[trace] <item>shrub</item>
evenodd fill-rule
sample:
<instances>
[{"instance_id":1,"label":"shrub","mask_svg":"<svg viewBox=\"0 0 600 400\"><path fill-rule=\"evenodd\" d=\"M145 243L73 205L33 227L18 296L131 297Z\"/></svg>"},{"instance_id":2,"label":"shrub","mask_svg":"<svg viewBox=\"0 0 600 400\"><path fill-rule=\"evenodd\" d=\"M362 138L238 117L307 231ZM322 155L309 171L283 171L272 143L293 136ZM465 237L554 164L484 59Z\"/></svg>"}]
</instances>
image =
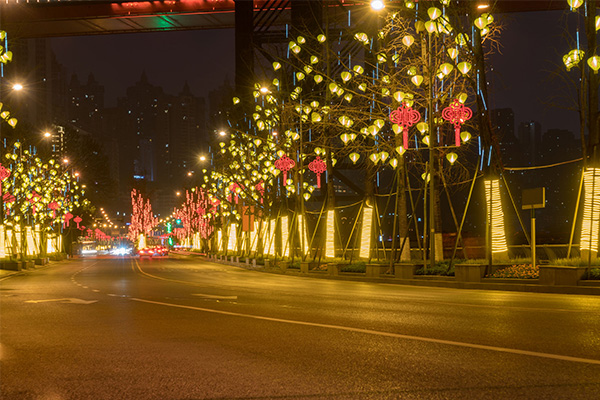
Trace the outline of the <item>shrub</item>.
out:
<instances>
[{"instance_id":1,"label":"shrub","mask_svg":"<svg viewBox=\"0 0 600 400\"><path fill-rule=\"evenodd\" d=\"M583 279L592 280L600 280L600 268L591 268L584 274Z\"/></svg>"},{"instance_id":2,"label":"shrub","mask_svg":"<svg viewBox=\"0 0 600 400\"><path fill-rule=\"evenodd\" d=\"M300 269L300 261L295 261L291 263L288 266L289 269Z\"/></svg>"},{"instance_id":3,"label":"shrub","mask_svg":"<svg viewBox=\"0 0 600 400\"><path fill-rule=\"evenodd\" d=\"M366 263L363 261L359 261L361 262L356 262L351 264L345 265L341 268L341 272L348 272L365 273L366 271Z\"/></svg>"},{"instance_id":4,"label":"shrub","mask_svg":"<svg viewBox=\"0 0 600 400\"><path fill-rule=\"evenodd\" d=\"M449 261L447 260L437 262L433 268L429 265L426 266L426 268L422 266L422 267L417 268L414 274L417 275L430 275L451 276L455 276L454 270L454 266L448 271Z\"/></svg>"}]
</instances>

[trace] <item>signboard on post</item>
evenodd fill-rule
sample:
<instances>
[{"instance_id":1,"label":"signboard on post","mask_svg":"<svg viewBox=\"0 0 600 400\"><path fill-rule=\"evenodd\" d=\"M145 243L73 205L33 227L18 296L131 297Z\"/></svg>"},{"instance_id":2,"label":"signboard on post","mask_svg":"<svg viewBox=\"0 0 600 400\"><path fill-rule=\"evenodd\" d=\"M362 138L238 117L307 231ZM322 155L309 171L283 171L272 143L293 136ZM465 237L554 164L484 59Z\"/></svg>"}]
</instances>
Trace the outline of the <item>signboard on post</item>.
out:
<instances>
[{"instance_id":1,"label":"signboard on post","mask_svg":"<svg viewBox=\"0 0 600 400\"><path fill-rule=\"evenodd\" d=\"M535 267L536 263L536 244L535 213L535 209L541 208L545 208L545 187L538 187L540 188L523 189L522 194L522 209L531 209L531 249L532 267Z\"/></svg>"},{"instance_id":2,"label":"signboard on post","mask_svg":"<svg viewBox=\"0 0 600 400\"><path fill-rule=\"evenodd\" d=\"M545 187L537 187L539 188L525 189L522 190L522 209L536 209L545 207Z\"/></svg>"}]
</instances>

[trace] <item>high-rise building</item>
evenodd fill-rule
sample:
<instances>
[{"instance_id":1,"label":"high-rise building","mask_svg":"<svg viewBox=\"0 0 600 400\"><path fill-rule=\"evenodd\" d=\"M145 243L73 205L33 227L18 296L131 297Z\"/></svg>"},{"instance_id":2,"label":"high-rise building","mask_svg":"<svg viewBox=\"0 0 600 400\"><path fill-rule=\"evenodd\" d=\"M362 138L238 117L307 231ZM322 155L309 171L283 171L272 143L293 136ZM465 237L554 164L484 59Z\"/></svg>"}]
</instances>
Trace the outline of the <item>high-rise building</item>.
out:
<instances>
[{"instance_id":1,"label":"high-rise building","mask_svg":"<svg viewBox=\"0 0 600 400\"><path fill-rule=\"evenodd\" d=\"M538 164L541 141L541 124L536 121L529 121L527 122L523 122L519 124L518 135L519 142L521 146L521 150L524 156L523 161L526 165L533 166Z\"/></svg>"}]
</instances>

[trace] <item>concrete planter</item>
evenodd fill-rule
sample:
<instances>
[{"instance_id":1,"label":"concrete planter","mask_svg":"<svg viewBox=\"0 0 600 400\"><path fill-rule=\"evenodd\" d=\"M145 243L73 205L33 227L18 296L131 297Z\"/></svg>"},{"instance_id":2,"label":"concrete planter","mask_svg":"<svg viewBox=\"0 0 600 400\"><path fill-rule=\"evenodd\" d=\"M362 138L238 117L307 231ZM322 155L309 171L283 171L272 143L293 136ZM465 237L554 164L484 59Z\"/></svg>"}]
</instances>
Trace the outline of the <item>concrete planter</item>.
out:
<instances>
[{"instance_id":1,"label":"concrete planter","mask_svg":"<svg viewBox=\"0 0 600 400\"><path fill-rule=\"evenodd\" d=\"M457 282L481 282L485 274L487 265L475 264L456 264L455 267L455 278Z\"/></svg>"},{"instance_id":2,"label":"concrete planter","mask_svg":"<svg viewBox=\"0 0 600 400\"><path fill-rule=\"evenodd\" d=\"M308 262L304 262L304 261L300 263L300 272L303 273L308 273L310 268L310 263Z\"/></svg>"},{"instance_id":3,"label":"concrete planter","mask_svg":"<svg viewBox=\"0 0 600 400\"><path fill-rule=\"evenodd\" d=\"M1 268L5 270L17 271L21 271L23 268L23 263L19 261L5 261L0 264Z\"/></svg>"},{"instance_id":4,"label":"concrete planter","mask_svg":"<svg viewBox=\"0 0 600 400\"><path fill-rule=\"evenodd\" d=\"M264 259L264 265L265 269L267 269L271 267L271 260L267 259Z\"/></svg>"},{"instance_id":5,"label":"concrete planter","mask_svg":"<svg viewBox=\"0 0 600 400\"><path fill-rule=\"evenodd\" d=\"M27 260L29 261L23 261L23 268L30 269L31 269L35 268L35 264L34 261Z\"/></svg>"},{"instance_id":6,"label":"concrete planter","mask_svg":"<svg viewBox=\"0 0 600 400\"><path fill-rule=\"evenodd\" d=\"M366 264L366 268L365 273L366 273L366 277L370 278L374 278L379 277L389 268L389 265L375 264Z\"/></svg>"},{"instance_id":7,"label":"concrete planter","mask_svg":"<svg viewBox=\"0 0 600 400\"><path fill-rule=\"evenodd\" d=\"M44 265L48 264L49 260L47 257L42 257L44 258L38 258L34 260L36 266L37 265Z\"/></svg>"},{"instance_id":8,"label":"concrete planter","mask_svg":"<svg viewBox=\"0 0 600 400\"><path fill-rule=\"evenodd\" d=\"M546 285L569 286L577 286L579 281L585 273L587 268L583 267L557 266L547 265L540 265L539 285Z\"/></svg>"},{"instance_id":9,"label":"concrete planter","mask_svg":"<svg viewBox=\"0 0 600 400\"><path fill-rule=\"evenodd\" d=\"M277 264L281 271L284 272L288 269L290 262L288 261L279 261Z\"/></svg>"},{"instance_id":10,"label":"concrete planter","mask_svg":"<svg viewBox=\"0 0 600 400\"><path fill-rule=\"evenodd\" d=\"M335 263L328 263L327 266L327 270L329 275L336 276L338 276L340 271L339 264Z\"/></svg>"},{"instance_id":11,"label":"concrete planter","mask_svg":"<svg viewBox=\"0 0 600 400\"><path fill-rule=\"evenodd\" d=\"M412 279L417 268L417 265L413 264L394 264L395 277L399 279Z\"/></svg>"}]
</instances>

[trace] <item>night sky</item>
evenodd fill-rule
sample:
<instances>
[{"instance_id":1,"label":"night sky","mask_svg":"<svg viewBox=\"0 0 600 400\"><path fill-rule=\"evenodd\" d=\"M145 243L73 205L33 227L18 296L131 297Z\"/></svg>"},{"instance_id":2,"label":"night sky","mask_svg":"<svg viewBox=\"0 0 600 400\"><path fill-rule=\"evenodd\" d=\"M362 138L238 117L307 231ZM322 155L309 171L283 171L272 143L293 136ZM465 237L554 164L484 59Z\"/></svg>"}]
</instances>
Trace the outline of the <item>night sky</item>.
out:
<instances>
[{"instance_id":1,"label":"night sky","mask_svg":"<svg viewBox=\"0 0 600 400\"><path fill-rule=\"evenodd\" d=\"M90 72L94 74L97 81L105 86L106 106L116 106L116 98L125 96L126 88L139 81L142 71L146 72L150 83L163 87L166 93L173 94L179 93L187 80L194 95L206 98L208 91L218 88L228 76L233 86L235 65L234 58L234 32L232 29L208 30L89 36L56 38L51 39L51 45L60 63L67 67L70 72L76 72L79 76L80 81L85 82Z\"/></svg>"},{"instance_id":2,"label":"night sky","mask_svg":"<svg viewBox=\"0 0 600 400\"><path fill-rule=\"evenodd\" d=\"M228 77L233 85L234 79L234 30L206 30L198 31L169 32L57 38L50 40L59 61L72 72L77 72L83 82L91 71L104 87L107 106L115 105L116 97L125 95L125 89L139 80L141 73L145 70L151 83L163 87L167 93L174 94L179 92L187 79L194 95L206 96L209 90L215 89ZM501 53L492 57L494 71L488 78L490 82L490 108L513 108L515 115L515 130L520 122L534 120L541 122L543 131L552 128L568 129L577 134L579 128L576 112L547 105L550 100L557 101L556 96L562 96L562 101L566 103L567 92L552 76L552 71L563 69L562 56L570 49L563 37L565 12L533 12L520 14L496 15L496 20L503 23L505 27L501 39Z\"/></svg>"}]
</instances>

